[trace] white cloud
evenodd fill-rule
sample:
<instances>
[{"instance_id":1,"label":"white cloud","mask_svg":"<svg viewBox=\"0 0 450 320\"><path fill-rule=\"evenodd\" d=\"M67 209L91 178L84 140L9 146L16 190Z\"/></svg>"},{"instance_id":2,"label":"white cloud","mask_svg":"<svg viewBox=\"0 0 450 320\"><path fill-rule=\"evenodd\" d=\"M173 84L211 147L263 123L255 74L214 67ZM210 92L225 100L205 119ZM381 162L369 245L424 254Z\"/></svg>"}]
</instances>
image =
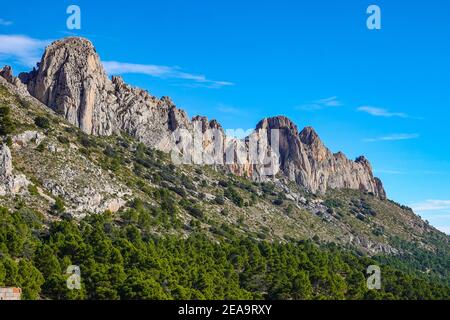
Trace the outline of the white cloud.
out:
<instances>
[{"instance_id":1,"label":"white cloud","mask_svg":"<svg viewBox=\"0 0 450 320\"><path fill-rule=\"evenodd\" d=\"M337 107L342 106L342 103L337 99L339 98L335 96L327 98L318 100L305 104L295 107L295 109L307 111L313 111L331 107Z\"/></svg>"},{"instance_id":2,"label":"white cloud","mask_svg":"<svg viewBox=\"0 0 450 320\"><path fill-rule=\"evenodd\" d=\"M131 73L144 74L164 79L171 79L183 81L183 84L193 87L200 87L217 88L234 85L233 83L225 81L217 81L208 79L203 75L187 73L177 67L173 67L156 65L149 65L126 63L111 61L105 61L103 63L108 74L117 75ZM29 67L33 67L39 61L44 50L51 42L51 40L42 40L36 39L23 35L0 35L0 60L12 60L22 65Z\"/></svg>"},{"instance_id":3,"label":"white cloud","mask_svg":"<svg viewBox=\"0 0 450 320\"><path fill-rule=\"evenodd\" d=\"M3 26L9 26L13 24L13 23L14 22L10 21L0 18L0 25Z\"/></svg>"},{"instance_id":4,"label":"white cloud","mask_svg":"<svg viewBox=\"0 0 450 320\"><path fill-rule=\"evenodd\" d=\"M406 118L410 117L407 114L398 112L391 112L385 109L369 106L362 106L357 109L358 111L367 113L373 116L382 117L395 117Z\"/></svg>"},{"instance_id":5,"label":"white cloud","mask_svg":"<svg viewBox=\"0 0 450 320\"><path fill-rule=\"evenodd\" d=\"M415 133L413 134L409 134L404 133L400 134L395 134L384 136L374 138L370 138L364 139L365 142L369 142L388 141L394 141L407 140L419 138L420 135Z\"/></svg>"},{"instance_id":6,"label":"white cloud","mask_svg":"<svg viewBox=\"0 0 450 320\"><path fill-rule=\"evenodd\" d=\"M24 35L0 35L0 60L13 60L18 63L25 66L30 67L34 66L40 59L44 48L52 41L48 40L42 40L34 39Z\"/></svg>"},{"instance_id":7,"label":"white cloud","mask_svg":"<svg viewBox=\"0 0 450 320\"><path fill-rule=\"evenodd\" d=\"M436 226L437 229L443 232L448 235L450 235L450 226Z\"/></svg>"},{"instance_id":8,"label":"white cloud","mask_svg":"<svg viewBox=\"0 0 450 320\"><path fill-rule=\"evenodd\" d=\"M234 85L233 83L225 81L218 81L207 79L204 75L200 75L183 72L180 68L167 66L126 63L114 61L102 61L108 74L113 75L128 74L126 73L143 74L164 79L171 79L187 81L192 86L213 88L217 88Z\"/></svg>"},{"instance_id":9,"label":"white cloud","mask_svg":"<svg viewBox=\"0 0 450 320\"><path fill-rule=\"evenodd\" d=\"M374 172L377 173L388 174L397 175L401 175L405 174L405 172L394 170L387 170L381 169L379 170L375 169Z\"/></svg>"},{"instance_id":10,"label":"white cloud","mask_svg":"<svg viewBox=\"0 0 450 320\"><path fill-rule=\"evenodd\" d=\"M328 107L333 107L340 106L342 105L340 101L338 100L336 96L334 96L332 97L315 101L315 103Z\"/></svg>"},{"instance_id":11,"label":"white cloud","mask_svg":"<svg viewBox=\"0 0 450 320\"><path fill-rule=\"evenodd\" d=\"M416 203L411 205L414 211L419 212L435 211L450 210L450 200L435 200L429 199L431 200L426 200L422 202Z\"/></svg>"},{"instance_id":12,"label":"white cloud","mask_svg":"<svg viewBox=\"0 0 450 320\"><path fill-rule=\"evenodd\" d=\"M375 174L376 173L388 174L397 175L428 175L426 176L433 175L439 175L441 176L450 174L450 172L441 171L425 170L405 171L386 169L374 169Z\"/></svg>"},{"instance_id":13,"label":"white cloud","mask_svg":"<svg viewBox=\"0 0 450 320\"><path fill-rule=\"evenodd\" d=\"M414 211L430 221L435 227L445 233L450 235L450 200L438 200L431 199L412 204L410 206Z\"/></svg>"}]
</instances>

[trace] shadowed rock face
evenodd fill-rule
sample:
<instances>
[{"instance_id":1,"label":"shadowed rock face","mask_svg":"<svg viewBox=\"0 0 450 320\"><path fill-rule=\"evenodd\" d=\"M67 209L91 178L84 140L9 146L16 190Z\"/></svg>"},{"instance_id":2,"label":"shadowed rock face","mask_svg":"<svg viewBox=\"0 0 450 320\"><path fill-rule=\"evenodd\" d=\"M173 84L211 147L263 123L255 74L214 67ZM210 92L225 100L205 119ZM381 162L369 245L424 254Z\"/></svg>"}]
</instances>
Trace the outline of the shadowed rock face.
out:
<instances>
[{"instance_id":1,"label":"shadowed rock face","mask_svg":"<svg viewBox=\"0 0 450 320\"><path fill-rule=\"evenodd\" d=\"M14 78L12 72L12 68L9 66L3 66L5 67L1 70L0 71L0 76L4 78L7 82L12 83Z\"/></svg>"},{"instance_id":2,"label":"shadowed rock face","mask_svg":"<svg viewBox=\"0 0 450 320\"><path fill-rule=\"evenodd\" d=\"M178 129L206 132L210 129L218 129L223 136L206 135L202 142L204 148L212 152L214 143L219 139L221 144L228 146L230 141L223 134L222 128L216 120L210 121L204 117L196 117L189 121L185 112L177 108L167 96L159 99L140 89L129 86L119 77L108 78L92 43L83 38L67 38L55 42L48 47L37 69L19 76L28 89L29 93L64 117L71 123L79 127L86 133L96 135L108 135L124 131L149 146L167 152L173 149L175 142L171 134ZM297 126L285 116L278 116L260 121L255 130L256 134L267 135L268 141L272 130L277 129L279 134L279 152L277 159L281 173L313 193L322 193L329 189L349 188L370 192L384 199L385 194L381 181L373 176L372 169L369 163L363 156L352 162L341 153L334 154L326 148L313 128L308 127L299 132ZM249 176L256 180L262 180L258 166L246 163L244 158L242 163L230 165L230 170L237 174ZM11 70L5 70L4 74L11 78ZM248 143L241 141L244 148L248 148Z\"/></svg>"},{"instance_id":3,"label":"shadowed rock face","mask_svg":"<svg viewBox=\"0 0 450 320\"><path fill-rule=\"evenodd\" d=\"M386 197L381 181L373 176L371 165L364 157L360 157L355 161L348 160L343 153L333 154L330 150L326 148L313 128L309 127L304 128L299 134L297 127L288 118L281 116L261 120L256 129L266 129L269 136L272 129L279 130L280 142L280 170L290 179L314 193L323 193L330 189L339 189L343 188L356 189L372 193L382 198Z\"/></svg>"}]
</instances>

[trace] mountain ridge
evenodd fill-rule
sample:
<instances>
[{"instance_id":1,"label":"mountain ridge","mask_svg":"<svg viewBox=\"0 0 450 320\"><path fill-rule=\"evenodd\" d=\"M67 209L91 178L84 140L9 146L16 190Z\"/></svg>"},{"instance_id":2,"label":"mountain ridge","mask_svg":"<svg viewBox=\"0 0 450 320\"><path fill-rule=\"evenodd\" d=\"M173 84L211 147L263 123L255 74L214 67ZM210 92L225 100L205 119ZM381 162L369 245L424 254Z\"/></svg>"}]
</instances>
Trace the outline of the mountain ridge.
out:
<instances>
[{"instance_id":1,"label":"mountain ridge","mask_svg":"<svg viewBox=\"0 0 450 320\"><path fill-rule=\"evenodd\" d=\"M238 234L256 239L280 242L310 239L322 243L335 243L344 248L353 248L370 255L385 254L397 256L407 254L412 248L403 249L402 243L414 244L414 248L429 252L448 251L448 238L417 216L411 209L360 190L343 189L329 190L322 194L315 194L282 175L265 182L252 181L244 177L232 174L225 166L174 165L168 154L147 146L123 132L117 135L105 136L88 135L30 95L21 82L12 84L0 76L0 126L3 143L0 159L7 159L0 173L0 186L4 187L0 200L0 205L14 211L24 206L42 216L47 223L68 219L76 222L105 212L120 224L136 208L150 210L152 224L144 223L140 228L153 234L176 234L181 237L187 236L197 229L211 237L226 237L231 227ZM196 122L201 130L210 126L218 127L218 123L199 117ZM301 146L297 134L291 139ZM11 181L21 182L11 187ZM360 158L357 162L364 163L366 159ZM344 158L338 153L333 156Z\"/></svg>"},{"instance_id":2,"label":"mountain ridge","mask_svg":"<svg viewBox=\"0 0 450 320\"><path fill-rule=\"evenodd\" d=\"M11 83L20 86L19 82L23 83L30 94L88 134L107 136L124 131L150 147L166 152L173 150L176 145L176 140L173 136L177 130L198 131L202 134L202 145L207 147L202 157L223 160L226 154L235 153L235 161L226 167L235 174L247 176L256 181L265 181L281 172L283 176L314 193L324 193L329 189L350 188L372 193L381 198L386 198L386 193L380 180L374 177L370 163L364 158L356 161L348 160L342 152L334 154L324 146L314 129L306 128L299 133L297 126L284 115L262 119L256 126L254 135L259 140L264 139L270 150L269 162L277 167L271 174L265 174L264 164L252 162L247 152L251 149L248 142L238 141L225 136L222 127L217 121L198 116L189 119L185 111L177 108L170 98L166 97L159 99L151 95L147 91L127 85L120 77L115 76L108 78L93 44L89 40L76 37L70 37L56 41L47 47L41 61L33 71L19 74L20 82L13 76L10 68L4 68L0 74ZM272 153L273 146L270 142L270 133L280 129L280 155ZM215 143L224 147L220 154L214 148ZM208 133L209 128L219 131L218 136Z\"/></svg>"}]
</instances>

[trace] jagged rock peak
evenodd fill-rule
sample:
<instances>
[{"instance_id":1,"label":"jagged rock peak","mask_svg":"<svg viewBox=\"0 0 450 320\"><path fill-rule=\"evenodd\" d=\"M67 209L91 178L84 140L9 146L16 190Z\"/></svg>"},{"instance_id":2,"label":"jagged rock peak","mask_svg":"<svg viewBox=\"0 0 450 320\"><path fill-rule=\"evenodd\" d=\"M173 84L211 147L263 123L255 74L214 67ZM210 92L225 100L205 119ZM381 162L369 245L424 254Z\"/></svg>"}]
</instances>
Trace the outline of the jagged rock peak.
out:
<instances>
[{"instance_id":1,"label":"jagged rock peak","mask_svg":"<svg viewBox=\"0 0 450 320\"><path fill-rule=\"evenodd\" d=\"M4 66L2 70L0 70L0 76L4 78L10 83L12 83L14 78L13 75L12 68L9 66Z\"/></svg>"},{"instance_id":2,"label":"jagged rock peak","mask_svg":"<svg viewBox=\"0 0 450 320\"><path fill-rule=\"evenodd\" d=\"M387 195L382 182L379 178L376 177L374 178L377 190L376 190L377 192L376 193L380 199L387 199Z\"/></svg>"},{"instance_id":3,"label":"jagged rock peak","mask_svg":"<svg viewBox=\"0 0 450 320\"><path fill-rule=\"evenodd\" d=\"M20 78L27 86L28 92L43 103L63 116L71 123L91 135L110 135L115 133L126 132L148 146L167 152L172 151L179 138L172 136L179 129L196 130L200 127L203 133L209 128L221 128L220 123L201 117L194 118L191 122L183 110L177 109L171 98L165 97L158 99L150 95L147 91L128 85L119 77L108 78L96 50L89 40L71 37L56 41L47 48L37 68L27 74L22 74ZM330 189L348 188L364 190L382 196L384 192L381 183L374 179L370 164L362 158L354 162L343 156L335 156L322 144L316 132L310 127L304 128L300 134L298 128L290 119L284 116L276 116L261 120L256 127L255 135L264 138L264 132L257 132L260 128L267 130L267 144L272 145L271 130L279 129L279 154L277 160L284 175L314 193L322 193ZM241 173L247 170L248 175L260 180L266 176L254 176L259 169L247 163L243 163L240 167L236 164L236 172ZM208 135L204 138L203 146L212 148L215 137ZM2 73L7 79L12 73L10 69L4 69Z\"/></svg>"},{"instance_id":4,"label":"jagged rock peak","mask_svg":"<svg viewBox=\"0 0 450 320\"><path fill-rule=\"evenodd\" d=\"M222 126L221 125L216 119L208 120L208 118L204 116L196 115L198 116L194 116L191 120L192 123L198 122L201 123L203 129L203 133L204 132L209 129L211 129L215 130L215 129L219 130L223 130Z\"/></svg>"},{"instance_id":5,"label":"jagged rock peak","mask_svg":"<svg viewBox=\"0 0 450 320\"><path fill-rule=\"evenodd\" d=\"M183 110L177 109L171 98L165 97L158 99L151 95L145 90L133 87L125 83L121 77L115 76L110 80L107 75L93 44L87 39L71 37L56 41L47 47L38 67L29 73L21 75L21 80L25 83L30 94L63 116L72 124L78 127L88 134L99 135L109 135L125 131L147 145L165 150L170 150L173 143L169 137L171 132L181 127L186 128L190 126L189 119Z\"/></svg>"},{"instance_id":6,"label":"jagged rock peak","mask_svg":"<svg viewBox=\"0 0 450 320\"><path fill-rule=\"evenodd\" d=\"M273 129L286 129L290 130L293 134L297 135L298 133L298 129L294 122L285 116L276 116L274 117L266 118L262 120L257 124L256 128L257 130L262 129L270 130Z\"/></svg>"},{"instance_id":7,"label":"jagged rock peak","mask_svg":"<svg viewBox=\"0 0 450 320\"><path fill-rule=\"evenodd\" d=\"M320 139L318 135L315 130L311 127L305 127L300 133L299 137L302 142L307 145L312 145L315 143L321 143Z\"/></svg>"},{"instance_id":8,"label":"jagged rock peak","mask_svg":"<svg viewBox=\"0 0 450 320\"><path fill-rule=\"evenodd\" d=\"M21 74L20 79L27 84L29 93L40 101L64 116L71 123L78 126L87 133L97 134L100 125L96 117L99 111L105 103L106 89L110 85L103 67L92 43L86 39L75 37L71 37L56 41L47 47L37 69L28 74Z\"/></svg>"},{"instance_id":9,"label":"jagged rock peak","mask_svg":"<svg viewBox=\"0 0 450 320\"><path fill-rule=\"evenodd\" d=\"M120 88L120 87L125 85L125 83L122 77L120 76L112 76L111 79L112 83L118 87Z\"/></svg>"},{"instance_id":10,"label":"jagged rock peak","mask_svg":"<svg viewBox=\"0 0 450 320\"><path fill-rule=\"evenodd\" d=\"M279 116L261 120L256 129L265 129L269 130L280 129L279 142L280 168L285 176L314 193L323 193L330 189L350 188L372 193L384 199L386 195L380 180L373 177L372 168L368 160L364 157L360 157L353 161L350 160L341 152L334 154L323 144L315 130L311 127L306 127L299 134L297 127L291 120L284 116Z\"/></svg>"},{"instance_id":11,"label":"jagged rock peak","mask_svg":"<svg viewBox=\"0 0 450 320\"><path fill-rule=\"evenodd\" d=\"M60 71L56 68L50 69L53 63L57 65L54 67L72 64L76 64L81 70L79 71L94 71L88 67L97 67L96 72L100 72L103 77L107 77L102 64L100 63L100 59L92 42L87 39L78 37L67 37L53 42L47 47L41 60L37 65L37 70L33 69L34 73L41 73L44 71Z\"/></svg>"},{"instance_id":12,"label":"jagged rock peak","mask_svg":"<svg viewBox=\"0 0 450 320\"><path fill-rule=\"evenodd\" d=\"M359 156L359 157L355 159L355 162L360 164L369 170L372 171L372 167L368 159L364 156Z\"/></svg>"},{"instance_id":13,"label":"jagged rock peak","mask_svg":"<svg viewBox=\"0 0 450 320\"><path fill-rule=\"evenodd\" d=\"M175 106L174 102L173 101L170 97L166 96L162 96L160 100L162 104L164 104L168 106Z\"/></svg>"},{"instance_id":14,"label":"jagged rock peak","mask_svg":"<svg viewBox=\"0 0 450 320\"><path fill-rule=\"evenodd\" d=\"M69 48L69 47L73 50L80 52L86 51L87 50L91 50L94 52L96 52L95 48L92 42L89 40L85 38L79 37L67 37L65 38L54 41L51 45L50 44L47 48L48 52L50 50L56 50L61 48L62 47Z\"/></svg>"}]
</instances>

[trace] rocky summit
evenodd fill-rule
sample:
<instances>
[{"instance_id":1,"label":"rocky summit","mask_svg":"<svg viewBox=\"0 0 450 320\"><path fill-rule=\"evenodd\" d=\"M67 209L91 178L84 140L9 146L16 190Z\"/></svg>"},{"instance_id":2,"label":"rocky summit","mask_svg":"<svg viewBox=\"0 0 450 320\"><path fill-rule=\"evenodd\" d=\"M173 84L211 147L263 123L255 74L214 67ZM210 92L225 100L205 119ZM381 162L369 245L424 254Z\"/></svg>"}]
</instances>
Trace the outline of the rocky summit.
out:
<instances>
[{"instance_id":1,"label":"rocky summit","mask_svg":"<svg viewBox=\"0 0 450 320\"><path fill-rule=\"evenodd\" d=\"M88 134L99 135L109 135L123 131L127 132L148 145L164 150L169 150L170 146L167 140L171 132L180 126L185 128L189 123L186 114L176 108L169 98L158 99L150 95L146 91L126 85L120 77L108 78L92 43L86 39L78 38L68 38L54 42L47 48L37 69L30 72L20 74L19 78L27 87L30 94Z\"/></svg>"},{"instance_id":2,"label":"rocky summit","mask_svg":"<svg viewBox=\"0 0 450 320\"><path fill-rule=\"evenodd\" d=\"M220 124L214 120L210 122L204 117L197 116L190 120L184 111L176 107L169 97L156 98L144 90L132 87L116 76L108 79L99 57L92 43L86 39L71 37L53 42L46 50L41 60L32 72L19 74L20 81L13 77L9 66L2 71L4 79L18 86L24 84L31 95L86 133L101 136L109 136L116 133L125 132L148 146L169 153L177 142L173 135L176 130L182 129L192 132L198 129L204 134L208 128L222 130ZM279 116L262 120L256 127L255 134L260 133L268 141L273 130L279 130L279 152L276 165L283 176L313 193L323 193L331 189L354 189L371 193L381 198L386 197L381 181L374 177L370 163L363 156L354 161L346 158L343 153L333 153L325 147L314 129L306 128L299 132L296 125L286 117ZM263 165L249 160L248 152L244 152L244 156L231 163L225 162L233 173L250 177L256 181L264 181L275 176L276 170L272 175L261 174ZM220 130L220 144L226 146L219 158L223 158L230 145L240 144L248 151L249 147L248 143L227 138ZM201 143L205 146L212 145L214 137L206 135ZM212 153L214 148L206 149L206 153Z\"/></svg>"},{"instance_id":3,"label":"rocky summit","mask_svg":"<svg viewBox=\"0 0 450 320\"><path fill-rule=\"evenodd\" d=\"M290 180L295 181L300 185L315 193L323 193L330 189L341 189L346 188L359 190L369 192L381 198L386 197L381 181L373 176L371 165L364 157L359 157L356 161L352 161L346 158L344 154L340 152L335 154L326 148L313 128L309 127L305 128L299 133L296 125L286 117L277 117L262 120L257 126L257 130L264 129L270 134L271 130L276 129L280 130L280 166L282 171Z\"/></svg>"}]
</instances>

